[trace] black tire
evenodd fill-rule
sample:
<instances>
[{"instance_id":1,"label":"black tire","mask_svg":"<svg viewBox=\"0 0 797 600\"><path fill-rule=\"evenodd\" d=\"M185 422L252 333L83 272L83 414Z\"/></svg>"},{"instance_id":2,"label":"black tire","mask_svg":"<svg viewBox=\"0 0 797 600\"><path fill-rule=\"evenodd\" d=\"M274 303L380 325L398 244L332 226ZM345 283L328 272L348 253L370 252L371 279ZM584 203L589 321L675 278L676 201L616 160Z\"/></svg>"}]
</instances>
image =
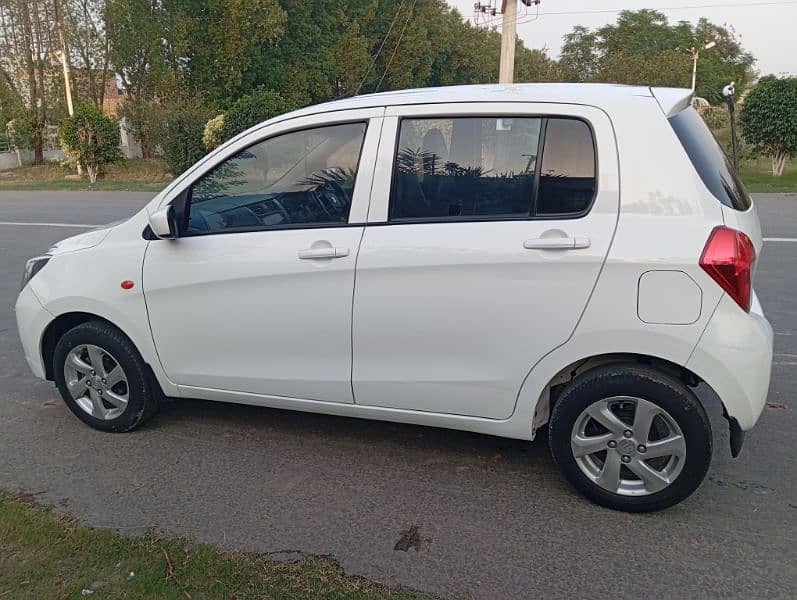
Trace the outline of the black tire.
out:
<instances>
[{"instance_id":1,"label":"black tire","mask_svg":"<svg viewBox=\"0 0 797 600\"><path fill-rule=\"evenodd\" d=\"M143 423L157 412L161 393L158 384L152 381L147 366L132 342L117 328L103 321L88 321L68 330L59 340L54 350L53 371L56 385L67 406L80 420L98 430L109 432L125 432L133 429ZM83 410L72 397L67 386L64 367L67 356L72 349L85 344L96 345L108 352L123 370L127 380L127 405L121 414L111 419L100 419Z\"/></svg>"},{"instance_id":2,"label":"black tire","mask_svg":"<svg viewBox=\"0 0 797 600\"><path fill-rule=\"evenodd\" d=\"M636 364L622 364L618 363L594 368L573 379L562 392L554 404L549 423L549 443L555 461L565 478L587 498L600 505L617 510L632 512L648 512L664 509L685 499L699 487L709 469L712 453L712 434L709 420L702 405L691 390L679 380L650 367ZM682 431L686 451L680 472L666 488L646 495L628 495L612 492L599 485L584 473L577 462L570 444L573 429L585 409L598 401L617 396L628 396L647 400L667 412ZM640 454L636 458L645 458Z\"/></svg>"}]
</instances>

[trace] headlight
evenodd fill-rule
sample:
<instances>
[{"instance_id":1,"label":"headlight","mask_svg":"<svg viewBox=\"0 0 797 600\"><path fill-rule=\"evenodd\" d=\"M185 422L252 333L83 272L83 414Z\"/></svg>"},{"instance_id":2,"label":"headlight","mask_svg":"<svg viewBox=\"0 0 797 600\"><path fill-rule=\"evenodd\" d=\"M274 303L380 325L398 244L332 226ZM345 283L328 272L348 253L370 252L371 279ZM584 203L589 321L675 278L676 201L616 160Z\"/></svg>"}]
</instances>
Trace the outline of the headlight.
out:
<instances>
[{"instance_id":1,"label":"headlight","mask_svg":"<svg viewBox=\"0 0 797 600\"><path fill-rule=\"evenodd\" d=\"M51 257L46 255L33 258L27 261L26 263L24 272L20 287L21 291L27 284L47 263Z\"/></svg>"}]
</instances>

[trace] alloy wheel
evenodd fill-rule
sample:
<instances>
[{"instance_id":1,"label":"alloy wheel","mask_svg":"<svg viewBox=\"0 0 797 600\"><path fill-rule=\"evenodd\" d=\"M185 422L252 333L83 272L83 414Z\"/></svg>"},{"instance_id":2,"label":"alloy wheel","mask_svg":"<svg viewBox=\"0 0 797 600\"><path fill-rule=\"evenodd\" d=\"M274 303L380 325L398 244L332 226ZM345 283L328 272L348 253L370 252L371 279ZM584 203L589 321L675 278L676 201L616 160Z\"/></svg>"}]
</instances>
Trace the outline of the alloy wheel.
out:
<instances>
[{"instance_id":1,"label":"alloy wheel","mask_svg":"<svg viewBox=\"0 0 797 600\"><path fill-rule=\"evenodd\" d=\"M120 416L127 408L129 397L129 388L127 376L119 363L109 352L98 346L90 344L82 344L69 351L64 364L64 375L67 388L73 400L85 412L95 418L103 420L111 420Z\"/></svg>"},{"instance_id":2,"label":"alloy wheel","mask_svg":"<svg viewBox=\"0 0 797 600\"><path fill-rule=\"evenodd\" d=\"M597 401L584 409L576 420L571 433L571 449L577 465L588 478L605 490L625 496L641 496L659 492L674 482L683 468L686 458L686 445L684 436L677 423L669 413L659 406L642 398L626 396L617 396Z\"/></svg>"}]
</instances>

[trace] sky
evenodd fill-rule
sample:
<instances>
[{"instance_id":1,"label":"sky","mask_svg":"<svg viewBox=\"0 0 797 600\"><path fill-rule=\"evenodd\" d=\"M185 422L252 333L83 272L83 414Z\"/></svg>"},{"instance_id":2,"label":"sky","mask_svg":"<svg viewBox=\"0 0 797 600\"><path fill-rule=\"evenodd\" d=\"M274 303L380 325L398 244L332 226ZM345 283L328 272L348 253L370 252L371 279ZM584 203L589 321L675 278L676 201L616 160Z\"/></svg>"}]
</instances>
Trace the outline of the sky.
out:
<instances>
[{"instance_id":1,"label":"sky","mask_svg":"<svg viewBox=\"0 0 797 600\"><path fill-rule=\"evenodd\" d=\"M537 10L519 5L518 34L528 48L548 48L549 56L558 57L563 36L579 23L592 29L615 21L619 10L630 9L652 8L664 13L672 23L682 20L695 22L702 16L711 21L734 29L741 40L742 45L757 58L756 67L762 75L771 74L797 76L797 47L795 31L797 27L797 0L642 0L541 0L538 17L534 19ZM475 0L446 0L467 18L473 19ZM493 5L501 6L501 0L492 0ZM480 0L488 4L491 0Z\"/></svg>"}]
</instances>

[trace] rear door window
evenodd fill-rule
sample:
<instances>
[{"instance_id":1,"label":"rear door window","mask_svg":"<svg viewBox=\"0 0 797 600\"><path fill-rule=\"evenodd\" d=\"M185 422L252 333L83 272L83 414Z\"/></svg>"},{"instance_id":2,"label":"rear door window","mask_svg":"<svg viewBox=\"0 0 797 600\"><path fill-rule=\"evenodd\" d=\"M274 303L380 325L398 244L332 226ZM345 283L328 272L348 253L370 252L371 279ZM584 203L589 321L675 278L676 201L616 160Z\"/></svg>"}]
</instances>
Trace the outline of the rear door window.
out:
<instances>
[{"instance_id":1,"label":"rear door window","mask_svg":"<svg viewBox=\"0 0 797 600\"><path fill-rule=\"evenodd\" d=\"M402 120L395 168L391 204L391 220L445 219L456 220L486 218L517 218L528 217L532 203L542 118L465 117L460 118L408 119Z\"/></svg>"},{"instance_id":2,"label":"rear door window","mask_svg":"<svg viewBox=\"0 0 797 600\"><path fill-rule=\"evenodd\" d=\"M670 123L701 179L712 194L724 205L742 211L747 210L751 205L750 197L728 159L726 155L701 117L691 106L668 119Z\"/></svg>"},{"instance_id":3,"label":"rear door window","mask_svg":"<svg viewBox=\"0 0 797 600\"><path fill-rule=\"evenodd\" d=\"M502 117L474 117L402 119L401 123L390 200L390 218L391 222L412 221L429 221L498 220L540 218L573 218L583 215L589 210L596 191L596 157L592 130L586 122L575 118L514 116Z\"/></svg>"},{"instance_id":4,"label":"rear door window","mask_svg":"<svg viewBox=\"0 0 797 600\"><path fill-rule=\"evenodd\" d=\"M567 215L577 215L586 211L590 206L596 190L596 165L594 144L591 130L585 122L577 119L549 118L546 123L544 149L542 154L540 175L536 206L536 214L542 216Z\"/></svg>"}]
</instances>

